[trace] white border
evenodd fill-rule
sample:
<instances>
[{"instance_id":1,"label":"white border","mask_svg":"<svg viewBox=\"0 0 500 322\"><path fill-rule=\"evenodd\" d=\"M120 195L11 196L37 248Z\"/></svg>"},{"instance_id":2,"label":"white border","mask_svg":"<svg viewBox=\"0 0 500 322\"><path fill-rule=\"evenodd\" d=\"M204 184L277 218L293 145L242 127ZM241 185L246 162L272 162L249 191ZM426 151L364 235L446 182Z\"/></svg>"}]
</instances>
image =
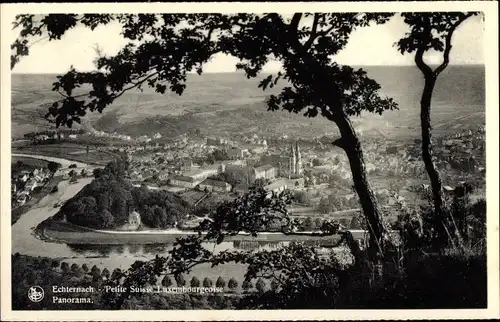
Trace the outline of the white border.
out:
<instances>
[{"instance_id":1,"label":"white border","mask_svg":"<svg viewBox=\"0 0 500 322\"><path fill-rule=\"evenodd\" d=\"M0 176L1 226L1 320L16 321L81 320L116 320L120 321L169 320L175 321L200 320L312 320L342 319L346 320L361 319L477 319L500 317L499 304L499 222L498 183L499 173L498 168L499 152L498 137L499 111L498 88L498 14L496 1L431 1L421 2L406 2L279 3L134 3L112 3L2 4L0 8L1 16L1 88L0 131L1 143ZM14 15L21 13L101 13L214 12L215 8L219 13L250 12L279 12L283 13L328 11L333 12L351 11L370 12L435 11L481 11L486 14L485 29L486 99L487 161L487 204L488 286L488 309L470 310L318 310L235 311L231 310L215 311L202 310L170 311L54 311L19 312L11 310L11 268L10 177L10 141L11 137L10 116L10 67L10 23Z\"/></svg>"}]
</instances>

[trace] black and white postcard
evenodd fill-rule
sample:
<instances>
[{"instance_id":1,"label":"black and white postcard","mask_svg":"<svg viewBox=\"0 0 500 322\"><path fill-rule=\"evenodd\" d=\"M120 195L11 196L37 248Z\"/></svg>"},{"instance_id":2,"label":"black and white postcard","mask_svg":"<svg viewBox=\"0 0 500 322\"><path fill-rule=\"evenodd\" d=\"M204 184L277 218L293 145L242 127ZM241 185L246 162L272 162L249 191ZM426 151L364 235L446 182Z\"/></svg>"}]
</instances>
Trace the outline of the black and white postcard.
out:
<instances>
[{"instance_id":1,"label":"black and white postcard","mask_svg":"<svg viewBox=\"0 0 500 322\"><path fill-rule=\"evenodd\" d=\"M2 37L1 64L1 156L2 320L157 320L224 320L476 318L499 317L498 88L498 13L495 1L371 2L339 3L212 3L6 4L1 6Z\"/></svg>"}]
</instances>

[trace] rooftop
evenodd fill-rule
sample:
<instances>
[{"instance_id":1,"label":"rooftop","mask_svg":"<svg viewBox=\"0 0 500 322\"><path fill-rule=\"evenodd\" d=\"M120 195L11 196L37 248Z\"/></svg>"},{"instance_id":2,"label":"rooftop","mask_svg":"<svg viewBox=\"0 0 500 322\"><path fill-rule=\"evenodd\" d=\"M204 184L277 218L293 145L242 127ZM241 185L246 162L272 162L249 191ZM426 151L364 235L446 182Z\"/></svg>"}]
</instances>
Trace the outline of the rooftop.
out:
<instances>
[{"instance_id":1,"label":"rooftop","mask_svg":"<svg viewBox=\"0 0 500 322\"><path fill-rule=\"evenodd\" d=\"M226 187L230 186L229 184L223 181L216 180L210 179L206 179L200 184L204 185L208 185L220 187Z\"/></svg>"}]
</instances>

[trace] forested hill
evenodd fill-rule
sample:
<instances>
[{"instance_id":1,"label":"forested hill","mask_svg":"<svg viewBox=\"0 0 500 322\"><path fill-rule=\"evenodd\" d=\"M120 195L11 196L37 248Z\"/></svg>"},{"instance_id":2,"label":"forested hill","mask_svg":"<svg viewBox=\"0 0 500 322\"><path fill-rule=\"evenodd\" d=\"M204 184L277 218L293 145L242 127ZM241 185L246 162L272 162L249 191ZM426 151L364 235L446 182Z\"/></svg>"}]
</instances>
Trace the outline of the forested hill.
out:
<instances>
[{"instance_id":1,"label":"forested hill","mask_svg":"<svg viewBox=\"0 0 500 322\"><path fill-rule=\"evenodd\" d=\"M150 190L145 186L135 187L125 179L127 163L117 160L110 163L103 169L96 169L94 173L95 179L61 207L60 211L54 218L66 218L68 222L87 227L99 229L118 229L128 222L129 213L134 210L140 213L143 225L149 228L170 228L183 221L187 215L189 204L178 195L167 191L159 190Z\"/></svg>"}]
</instances>

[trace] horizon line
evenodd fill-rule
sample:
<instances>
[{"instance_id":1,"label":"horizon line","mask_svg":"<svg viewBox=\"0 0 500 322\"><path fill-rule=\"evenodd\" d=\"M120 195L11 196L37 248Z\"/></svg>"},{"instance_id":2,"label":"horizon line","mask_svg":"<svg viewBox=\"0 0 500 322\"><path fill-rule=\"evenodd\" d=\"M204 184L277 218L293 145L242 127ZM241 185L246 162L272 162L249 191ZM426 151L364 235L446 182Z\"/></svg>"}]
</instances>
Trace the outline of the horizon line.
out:
<instances>
[{"instance_id":1,"label":"horizon line","mask_svg":"<svg viewBox=\"0 0 500 322\"><path fill-rule=\"evenodd\" d=\"M355 67L412 67L418 67L413 64L406 64L384 65L354 64L349 65ZM31 72L33 73L27 72L11 72L11 75L56 75L66 73L67 72ZM485 66L485 63L462 63L458 64L449 64L448 67L469 66ZM219 71L217 72L203 72L202 74L230 74L239 73L243 71ZM280 70L273 71L261 72L261 74L266 74L275 73ZM439 66L439 64L429 64L429 66ZM198 74L195 72L189 72L186 74ZM90 71L80 71L83 72L92 72Z\"/></svg>"}]
</instances>

